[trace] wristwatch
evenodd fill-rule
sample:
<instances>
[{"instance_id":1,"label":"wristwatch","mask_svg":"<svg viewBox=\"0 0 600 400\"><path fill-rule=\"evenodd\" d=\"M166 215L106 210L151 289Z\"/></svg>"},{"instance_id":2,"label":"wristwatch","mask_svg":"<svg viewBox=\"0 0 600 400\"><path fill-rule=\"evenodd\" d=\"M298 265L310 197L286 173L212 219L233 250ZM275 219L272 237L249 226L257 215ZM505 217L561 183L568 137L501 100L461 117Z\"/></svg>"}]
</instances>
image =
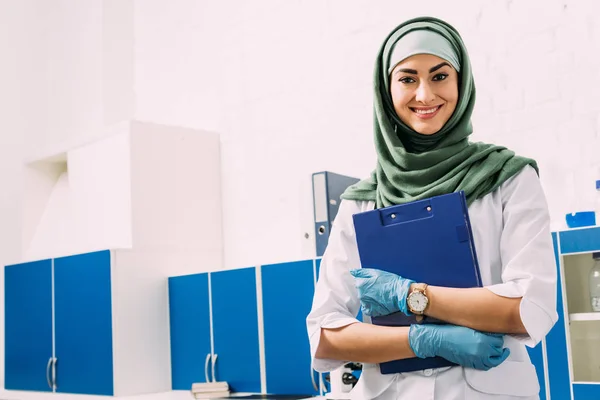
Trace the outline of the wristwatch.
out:
<instances>
[{"instance_id":1,"label":"wristwatch","mask_svg":"<svg viewBox=\"0 0 600 400\"><path fill-rule=\"evenodd\" d=\"M429 304L429 299L427 296L426 290L428 285L423 283L419 283L414 285L413 289L407 297L407 305L410 312L417 315L423 315Z\"/></svg>"}]
</instances>

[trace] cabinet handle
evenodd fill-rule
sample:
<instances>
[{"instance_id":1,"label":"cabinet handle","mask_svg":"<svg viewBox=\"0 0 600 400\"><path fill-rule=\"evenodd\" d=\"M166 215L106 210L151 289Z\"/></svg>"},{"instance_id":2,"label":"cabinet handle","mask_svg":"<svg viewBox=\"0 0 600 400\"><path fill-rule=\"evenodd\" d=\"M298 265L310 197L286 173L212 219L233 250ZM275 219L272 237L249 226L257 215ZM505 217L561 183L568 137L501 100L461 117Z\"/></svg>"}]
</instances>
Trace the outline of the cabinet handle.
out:
<instances>
[{"instance_id":1,"label":"cabinet handle","mask_svg":"<svg viewBox=\"0 0 600 400\"><path fill-rule=\"evenodd\" d=\"M213 382L216 382L215 367L218 355L216 354L214 354L214 356L212 360L212 378Z\"/></svg>"},{"instance_id":2,"label":"cabinet handle","mask_svg":"<svg viewBox=\"0 0 600 400\"><path fill-rule=\"evenodd\" d=\"M211 382L210 381L208 373L208 367L209 361L211 358L211 354L209 353L206 358L205 363L205 378L207 383Z\"/></svg>"},{"instance_id":3,"label":"cabinet handle","mask_svg":"<svg viewBox=\"0 0 600 400\"><path fill-rule=\"evenodd\" d=\"M57 358L55 357L53 358L52 367L52 372L51 370L52 376L52 389L55 390L56 390L57 387L56 382L56 375L57 377L56 370Z\"/></svg>"},{"instance_id":4,"label":"cabinet handle","mask_svg":"<svg viewBox=\"0 0 600 400\"><path fill-rule=\"evenodd\" d=\"M319 392L319 389L316 383L314 375L314 372L311 365L310 376L311 374L311 379L313 387L316 392Z\"/></svg>"},{"instance_id":5,"label":"cabinet handle","mask_svg":"<svg viewBox=\"0 0 600 400\"><path fill-rule=\"evenodd\" d=\"M327 387L325 383L323 378L323 374L319 374L320 390L321 395L323 395L323 393L327 391Z\"/></svg>"},{"instance_id":6,"label":"cabinet handle","mask_svg":"<svg viewBox=\"0 0 600 400\"><path fill-rule=\"evenodd\" d=\"M46 371L46 376L48 385L50 388L50 389L54 388L52 386L50 375L50 366L52 365L53 357L50 357L47 364Z\"/></svg>"}]
</instances>

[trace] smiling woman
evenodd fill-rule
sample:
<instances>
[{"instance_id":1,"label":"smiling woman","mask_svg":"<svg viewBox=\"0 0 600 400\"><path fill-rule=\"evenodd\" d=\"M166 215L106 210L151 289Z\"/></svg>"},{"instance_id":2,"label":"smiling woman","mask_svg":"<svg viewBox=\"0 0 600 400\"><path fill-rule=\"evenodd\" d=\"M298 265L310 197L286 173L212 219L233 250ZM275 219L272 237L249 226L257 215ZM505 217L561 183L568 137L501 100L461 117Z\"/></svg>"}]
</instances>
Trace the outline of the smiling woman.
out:
<instances>
[{"instance_id":1,"label":"smiling woman","mask_svg":"<svg viewBox=\"0 0 600 400\"><path fill-rule=\"evenodd\" d=\"M419 54L410 57L398 63L392 71L390 82L390 91L395 111L404 123L420 134L430 135L439 131L451 117L456 107L458 99L458 73L452 66L438 56L426 54Z\"/></svg>"},{"instance_id":2,"label":"smiling woman","mask_svg":"<svg viewBox=\"0 0 600 400\"><path fill-rule=\"evenodd\" d=\"M498 145L469 142L472 131L471 116L475 103L475 86L467 50L456 29L440 19L424 17L404 22L391 32L381 45L374 71L374 138L378 162L370 177L348 188L344 194L322 260L311 312L306 319L314 367L317 371L332 371L348 361L363 362L363 373L353 392L354 398L366 399L487 400L538 400L538 381L525 346L533 347L541 341L556 321L556 273L546 200L537 173L537 163ZM361 265L352 215L398 204L403 204L463 190L466 195L483 287L459 288L436 286L380 270L371 265ZM414 357L424 358L443 357L454 366L383 374L377 364ZM369 317L401 313L442 321L446 324L417 323L409 327L372 325ZM428 242L432 251L441 251L437 243ZM365 322L355 319L360 308Z\"/></svg>"}]
</instances>

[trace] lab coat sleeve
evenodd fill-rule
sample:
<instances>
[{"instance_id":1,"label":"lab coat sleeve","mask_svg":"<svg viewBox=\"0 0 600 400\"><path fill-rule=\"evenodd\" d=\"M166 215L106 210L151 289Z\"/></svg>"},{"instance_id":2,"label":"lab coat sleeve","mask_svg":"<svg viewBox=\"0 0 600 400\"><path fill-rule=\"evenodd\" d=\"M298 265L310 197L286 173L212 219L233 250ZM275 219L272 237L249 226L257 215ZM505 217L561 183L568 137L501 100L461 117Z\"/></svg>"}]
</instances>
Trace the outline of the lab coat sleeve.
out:
<instances>
[{"instance_id":1,"label":"lab coat sleeve","mask_svg":"<svg viewBox=\"0 0 600 400\"><path fill-rule=\"evenodd\" d=\"M322 328L337 328L360 322L356 319L360 306L360 302L353 278L349 271L360 267L360 263L353 225L352 215L361 211L358 202L343 200L340 205L337 215L332 227L327 248L321 260L319 275L313 300L312 308L306 320L311 352L313 367L316 371L323 372L331 371L343 365L345 361L315 358L316 351L319 345Z\"/></svg>"},{"instance_id":2,"label":"lab coat sleeve","mask_svg":"<svg viewBox=\"0 0 600 400\"><path fill-rule=\"evenodd\" d=\"M522 297L520 304L520 316L527 333L526 335L513 335L516 339L532 348L543 339L558 319L556 308L557 275L550 229L550 219L546 199L538 177L534 169L528 166L501 186L503 227L500 244L500 251L502 266L502 283L489 286L486 288L500 296L513 298Z\"/></svg>"}]
</instances>

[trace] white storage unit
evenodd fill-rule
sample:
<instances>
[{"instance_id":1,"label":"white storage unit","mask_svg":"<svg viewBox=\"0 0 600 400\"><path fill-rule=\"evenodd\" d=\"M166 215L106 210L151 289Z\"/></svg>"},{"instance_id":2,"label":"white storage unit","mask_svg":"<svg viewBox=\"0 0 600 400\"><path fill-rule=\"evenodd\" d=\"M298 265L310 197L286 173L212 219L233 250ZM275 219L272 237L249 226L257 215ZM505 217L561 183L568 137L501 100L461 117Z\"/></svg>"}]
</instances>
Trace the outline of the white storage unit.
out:
<instances>
[{"instance_id":1,"label":"white storage unit","mask_svg":"<svg viewBox=\"0 0 600 400\"><path fill-rule=\"evenodd\" d=\"M44 156L27 164L24 199L22 264L7 266L7 271L17 271L21 268L38 268L31 262L48 260L53 275L59 268L54 263L68 257L110 250L110 264L105 266L110 272L110 303L113 385L113 396L123 396L170 391L171 381L167 277L204 270L223 269L219 135L215 133L135 121L120 124L110 135L96 141L74 147L66 146L63 152ZM27 309L27 301L16 296L6 303L8 315L18 315ZM58 388L51 389L60 392L61 372L60 354L47 354L43 360L58 356L55 381ZM52 322L52 340L61 340L56 331L53 302L52 313L44 320ZM34 388L10 387L11 366L6 364L7 389L22 390L39 390ZM20 319L7 320L6 332L19 327ZM62 294L48 286L47 291L53 298ZM1 398L17 398L14 392L7 392ZM34 367L45 371L46 361L43 365ZM87 268L84 262L77 268Z\"/></svg>"},{"instance_id":2,"label":"white storage unit","mask_svg":"<svg viewBox=\"0 0 600 400\"><path fill-rule=\"evenodd\" d=\"M559 319L546 339L545 369L547 374L549 391L552 399L592 400L600 398L600 312L592 312L589 290L589 274L594 262L592 253L600 251L600 226L566 230L553 233L559 277L558 294L558 310Z\"/></svg>"}]
</instances>

